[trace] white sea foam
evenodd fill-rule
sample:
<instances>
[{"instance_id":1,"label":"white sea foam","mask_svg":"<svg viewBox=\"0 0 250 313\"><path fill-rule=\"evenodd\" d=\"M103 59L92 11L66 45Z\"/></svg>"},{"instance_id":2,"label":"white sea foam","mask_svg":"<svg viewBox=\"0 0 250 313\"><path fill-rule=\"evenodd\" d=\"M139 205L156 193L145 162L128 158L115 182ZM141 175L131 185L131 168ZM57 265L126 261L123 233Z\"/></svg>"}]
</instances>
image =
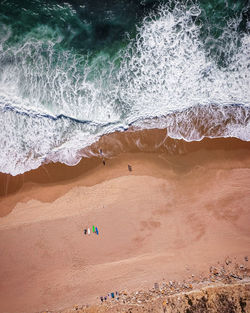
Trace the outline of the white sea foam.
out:
<instances>
[{"instance_id":1,"label":"white sea foam","mask_svg":"<svg viewBox=\"0 0 250 313\"><path fill-rule=\"evenodd\" d=\"M156 20L152 18L145 21L137 36L136 42L131 44L131 49L127 53L124 64L121 70L121 78L124 82L120 92L125 108L129 102L132 113L129 117L138 115L142 118L164 115L169 112L178 111L198 105L208 105L212 103L217 105L232 104L238 104L249 105L250 96L249 81L249 57L250 37L246 35L242 38L242 44L236 53L235 38L236 34L232 33L230 41L224 43L229 64L226 68L219 68L216 61L211 58L199 38L199 29L192 20L192 10L187 10L177 5L173 13L163 9L159 12L159 16ZM228 29L224 36L228 36Z\"/></svg>"},{"instance_id":2,"label":"white sea foam","mask_svg":"<svg viewBox=\"0 0 250 313\"><path fill-rule=\"evenodd\" d=\"M205 42L200 39L200 28L194 23L194 17L200 15L200 8L196 5L188 9L183 5L177 5L172 11L165 7L160 7L157 13L146 18L138 30L137 36L126 49L120 52L116 60L111 60L106 54L100 54L94 58L76 55L71 51L61 51L57 46L61 40L60 35L46 27L42 31L49 34L50 40L44 41L30 35L21 43L15 46L7 46L5 43L11 34L11 30L7 28L0 41L0 171L16 175L37 167L42 163L48 161L59 161L71 165L76 164L82 156L79 151L97 140L104 134L128 128L131 123L141 128L166 128L168 136L188 140L200 140L204 137L234 137L250 141L249 120L250 90L249 85L249 55L250 39L249 35L239 36L235 29L236 20L232 20L221 36L225 51L226 66L218 65L218 60L211 54ZM36 33L42 32L37 28ZM117 65L120 58L121 64Z\"/></svg>"}]
</instances>

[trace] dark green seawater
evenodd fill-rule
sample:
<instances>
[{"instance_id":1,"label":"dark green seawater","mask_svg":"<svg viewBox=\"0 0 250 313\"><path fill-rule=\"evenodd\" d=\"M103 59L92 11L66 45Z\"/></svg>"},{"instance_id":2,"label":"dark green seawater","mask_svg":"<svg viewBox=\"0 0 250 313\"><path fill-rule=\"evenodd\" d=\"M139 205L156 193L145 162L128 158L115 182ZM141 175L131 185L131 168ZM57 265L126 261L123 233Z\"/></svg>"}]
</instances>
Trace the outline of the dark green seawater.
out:
<instances>
[{"instance_id":1,"label":"dark green seawater","mask_svg":"<svg viewBox=\"0 0 250 313\"><path fill-rule=\"evenodd\" d=\"M136 36L136 27L141 25L143 19L153 12L156 12L160 4L169 4L170 8L175 6L176 2L182 3L182 1L169 1L165 0L159 1L146 0L138 1L121 0L113 1L99 1L94 0L84 1L46 1L31 0L29 1L1 1L1 10L0 21L2 25L10 26L12 33L8 41L10 44L21 42L26 38L35 38L41 40L55 39L55 37L60 36L60 47L63 49L74 49L76 53L85 53L89 52L94 53L104 50L112 54L125 45L128 41L127 35L133 38ZM222 34L224 28L229 20L238 17L239 19L235 27L239 33L243 32L247 32L247 25L250 15L248 1L219 0L207 1L198 1L201 9L201 14L198 18L194 16L194 19L198 25L202 24L201 33L201 38L206 41L207 37L211 36L210 41L207 43L208 47L213 45L213 39L218 44L216 41ZM192 1L183 1L188 6L192 6ZM216 46L212 48L216 51Z\"/></svg>"},{"instance_id":2,"label":"dark green seawater","mask_svg":"<svg viewBox=\"0 0 250 313\"><path fill-rule=\"evenodd\" d=\"M35 0L25 1L6 1L0 3L0 171L16 174L38 166L45 160L51 160L74 164L82 157L78 152L81 148L89 145L105 133L127 129L132 123L142 128L149 127L165 128L169 136L189 140L199 140L205 137L234 137L249 140L249 86L249 47L250 11L248 1L219 0L209 1L156 1L146 0L136 1L122 0L98 1L94 0L54 1ZM203 122L206 126L203 133L195 126ZM149 122L155 117L159 118L157 124Z\"/></svg>"}]
</instances>

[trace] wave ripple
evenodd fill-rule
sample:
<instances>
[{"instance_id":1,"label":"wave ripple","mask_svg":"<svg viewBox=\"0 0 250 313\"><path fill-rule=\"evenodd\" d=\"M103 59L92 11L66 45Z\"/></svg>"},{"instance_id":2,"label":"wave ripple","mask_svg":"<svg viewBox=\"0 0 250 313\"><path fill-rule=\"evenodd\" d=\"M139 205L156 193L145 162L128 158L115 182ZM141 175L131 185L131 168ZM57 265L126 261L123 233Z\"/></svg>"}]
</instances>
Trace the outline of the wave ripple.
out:
<instances>
[{"instance_id":1,"label":"wave ripple","mask_svg":"<svg viewBox=\"0 0 250 313\"><path fill-rule=\"evenodd\" d=\"M5 31L0 34L0 171L14 175L36 168L45 162L57 161L72 165L76 164L82 157L81 149L89 146L105 134L128 129L132 125L137 128L165 128L169 137L189 141L200 140L205 137L235 137L246 141L250 141L249 112L250 106L249 71L249 56L250 38L249 34L237 31L241 16L230 18L216 38L208 30L206 38L202 38L201 33L204 26L199 19L203 11L198 4L187 5L172 1L171 5L160 6L157 11L147 16L137 30L136 38L129 40L129 44L111 57L105 52L92 55L78 55L74 49L64 50L60 45L63 40L60 33L48 26L36 27L18 43L8 42L12 35L11 27L3 26Z\"/></svg>"}]
</instances>

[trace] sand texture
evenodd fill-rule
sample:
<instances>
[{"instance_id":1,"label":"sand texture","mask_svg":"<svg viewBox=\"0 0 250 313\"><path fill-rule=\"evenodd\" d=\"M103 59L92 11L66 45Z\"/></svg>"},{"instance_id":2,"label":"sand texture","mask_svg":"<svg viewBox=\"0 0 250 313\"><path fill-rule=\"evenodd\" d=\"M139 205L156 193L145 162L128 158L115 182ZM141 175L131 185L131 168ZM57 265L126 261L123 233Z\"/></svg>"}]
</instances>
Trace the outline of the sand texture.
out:
<instances>
[{"instance_id":1,"label":"sand texture","mask_svg":"<svg viewBox=\"0 0 250 313\"><path fill-rule=\"evenodd\" d=\"M100 158L83 161L75 167L68 167L58 164L50 164L17 178L1 174L2 193L0 203L0 313L24 313L39 312L47 309L57 311L78 304L93 304L99 302L99 297L113 291L127 289L132 291L151 288L156 281L189 279L192 274L199 278L207 274L211 265L223 262L228 256L240 264L246 256L250 256L250 146L236 142L229 144L222 141L211 148L207 142L197 144L194 149L186 149L184 153L172 154L163 150L153 152L137 151L124 151L107 160L105 167ZM99 234L83 235L83 229L93 225L98 226ZM132 166L132 171L128 171L128 164ZM104 140L100 146L105 147Z\"/></svg>"}]
</instances>

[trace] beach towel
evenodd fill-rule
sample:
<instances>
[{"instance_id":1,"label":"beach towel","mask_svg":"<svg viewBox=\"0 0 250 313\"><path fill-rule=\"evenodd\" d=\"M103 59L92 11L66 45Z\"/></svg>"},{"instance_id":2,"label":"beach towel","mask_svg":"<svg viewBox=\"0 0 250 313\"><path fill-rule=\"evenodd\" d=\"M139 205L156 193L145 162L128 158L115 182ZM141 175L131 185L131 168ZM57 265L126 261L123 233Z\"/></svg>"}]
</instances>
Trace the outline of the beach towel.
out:
<instances>
[{"instance_id":1,"label":"beach towel","mask_svg":"<svg viewBox=\"0 0 250 313\"><path fill-rule=\"evenodd\" d=\"M90 228L88 228L88 235L90 235Z\"/></svg>"},{"instance_id":2,"label":"beach towel","mask_svg":"<svg viewBox=\"0 0 250 313\"><path fill-rule=\"evenodd\" d=\"M94 234L95 232L95 226L92 226L93 232Z\"/></svg>"}]
</instances>

